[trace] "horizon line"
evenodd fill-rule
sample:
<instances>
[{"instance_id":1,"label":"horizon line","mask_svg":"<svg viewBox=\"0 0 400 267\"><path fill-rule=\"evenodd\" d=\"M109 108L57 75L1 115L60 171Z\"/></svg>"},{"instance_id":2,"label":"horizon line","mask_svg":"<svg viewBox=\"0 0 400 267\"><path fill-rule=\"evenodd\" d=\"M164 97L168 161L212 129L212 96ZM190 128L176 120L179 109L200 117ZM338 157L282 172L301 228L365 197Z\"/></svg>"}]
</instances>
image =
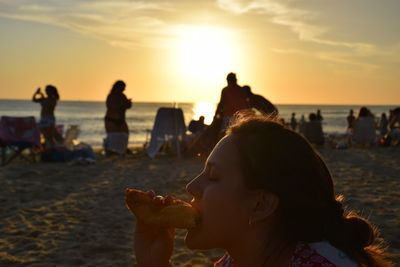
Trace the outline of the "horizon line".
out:
<instances>
[{"instance_id":1,"label":"horizon line","mask_svg":"<svg viewBox=\"0 0 400 267\"><path fill-rule=\"evenodd\" d=\"M335 106L400 106L400 104L368 104L362 103L364 104L352 103L279 103L275 102L274 105L301 105L305 106L310 105L314 105ZM192 101L194 102L186 101L181 101L183 102L175 101L151 101L146 100L142 101L133 101L133 103L162 103L175 104L173 103L180 104L190 104L198 102L207 102L215 104L219 104L216 101L215 103L208 101ZM74 99L63 99L62 102L105 102L105 100L88 100L82 99L78 100ZM18 99L0 98L0 101L31 101L31 99Z\"/></svg>"}]
</instances>

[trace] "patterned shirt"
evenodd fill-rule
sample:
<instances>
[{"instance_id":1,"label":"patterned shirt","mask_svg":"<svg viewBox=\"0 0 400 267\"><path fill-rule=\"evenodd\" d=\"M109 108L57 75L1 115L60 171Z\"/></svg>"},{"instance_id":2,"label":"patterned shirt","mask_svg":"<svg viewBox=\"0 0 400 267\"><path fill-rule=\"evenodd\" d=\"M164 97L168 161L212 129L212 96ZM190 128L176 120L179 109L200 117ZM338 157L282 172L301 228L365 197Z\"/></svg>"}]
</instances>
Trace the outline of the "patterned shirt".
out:
<instances>
[{"instance_id":1,"label":"patterned shirt","mask_svg":"<svg viewBox=\"0 0 400 267\"><path fill-rule=\"evenodd\" d=\"M290 267L357 267L358 265L352 260L346 256L346 254L331 245L327 242L318 242L309 244L303 243L299 243L296 247L291 259L290 263ZM232 258L226 253L223 257L214 264L214 267L237 267Z\"/></svg>"}]
</instances>

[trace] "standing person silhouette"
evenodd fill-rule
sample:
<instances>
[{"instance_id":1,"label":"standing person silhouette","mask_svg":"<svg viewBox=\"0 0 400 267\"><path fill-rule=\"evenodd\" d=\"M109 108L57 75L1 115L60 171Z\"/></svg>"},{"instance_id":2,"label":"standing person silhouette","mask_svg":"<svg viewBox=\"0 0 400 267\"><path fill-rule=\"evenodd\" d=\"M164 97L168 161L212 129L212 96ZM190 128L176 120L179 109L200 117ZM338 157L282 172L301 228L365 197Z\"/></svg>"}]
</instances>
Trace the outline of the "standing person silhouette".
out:
<instances>
[{"instance_id":1,"label":"standing person silhouette","mask_svg":"<svg viewBox=\"0 0 400 267\"><path fill-rule=\"evenodd\" d=\"M239 111L247 109L249 106L247 102L247 96L246 92L242 87L237 84L236 74L231 72L227 76L227 86L222 89L221 96L220 100L215 113L216 118L222 118L221 131L225 131L229 124L234 114Z\"/></svg>"},{"instance_id":2,"label":"standing person silhouette","mask_svg":"<svg viewBox=\"0 0 400 267\"><path fill-rule=\"evenodd\" d=\"M123 92L125 90L126 84L120 80L115 82L107 98L106 102L107 110L105 118L105 127L107 133L114 132L124 132L129 134L129 130L126 121L126 116L125 114L127 109L131 108L132 104L131 99L128 99Z\"/></svg>"},{"instance_id":3,"label":"standing person silhouette","mask_svg":"<svg viewBox=\"0 0 400 267\"><path fill-rule=\"evenodd\" d=\"M382 137L384 137L388 132L388 126L389 122L386 116L386 113L382 113L381 116L381 118L379 124L379 130Z\"/></svg>"},{"instance_id":4,"label":"standing person silhouette","mask_svg":"<svg viewBox=\"0 0 400 267\"><path fill-rule=\"evenodd\" d=\"M59 95L56 87L52 85L47 85L45 89L46 96L41 92L41 88L38 88L35 92L31 100L36 103L40 103L41 107L40 120L39 124L40 130L44 137L45 141L45 148L48 149L54 147L56 140L55 141L56 134L56 130L55 126L56 120L54 113L55 108L59 99Z\"/></svg>"},{"instance_id":5,"label":"standing person silhouette","mask_svg":"<svg viewBox=\"0 0 400 267\"><path fill-rule=\"evenodd\" d=\"M323 117L322 117L320 109L318 109L317 112L316 116L316 120L321 121L323 120Z\"/></svg>"},{"instance_id":6,"label":"standing person silhouette","mask_svg":"<svg viewBox=\"0 0 400 267\"><path fill-rule=\"evenodd\" d=\"M296 131L297 129L297 124L298 124L296 119L295 117L296 113L292 113L292 116L290 120L290 126L292 130Z\"/></svg>"},{"instance_id":7,"label":"standing person silhouette","mask_svg":"<svg viewBox=\"0 0 400 267\"><path fill-rule=\"evenodd\" d=\"M350 109L349 114L347 117L348 129L353 129L353 125L355 118L353 109Z\"/></svg>"},{"instance_id":8,"label":"standing person silhouette","mask_svg":"<svg viewBox=\"0 0 400 267\"><path fill-rule=\"evenodd\" d=\"M126 122L126 110L132 107L132 101L125 96L124 92L126 85L123 81L119 80L114 83L114 84L110 92L107 97L106 103L107 109L106 114L104 119L105 123L105 127L107 135L107 146L105 144L106 152L115 152L119 154L125 154L127 148L129 136L129 131L128 126Z\"/></svg>"}]
</instances>

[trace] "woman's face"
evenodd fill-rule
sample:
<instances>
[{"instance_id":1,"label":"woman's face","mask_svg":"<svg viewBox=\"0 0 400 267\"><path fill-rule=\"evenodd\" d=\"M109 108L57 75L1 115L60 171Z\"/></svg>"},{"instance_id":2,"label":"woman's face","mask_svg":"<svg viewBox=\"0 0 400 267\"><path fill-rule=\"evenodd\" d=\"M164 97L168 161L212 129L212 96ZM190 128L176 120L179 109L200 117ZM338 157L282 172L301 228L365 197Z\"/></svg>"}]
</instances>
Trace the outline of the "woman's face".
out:
<instances>
[{"instance_id":1,"label":"woman's face","mask_svg":"<svg viewBox=\"0 0 400 267\"><path fill-rule=\"evenodd\" d=\"M201 214L201 223L195 228L189 230L185 240L188 247L194 249L226 248L231 245L240 241L240 237L244 234L249 227L248 223L252 206L251 195L249 190L244 187L244 180L239 167L239 159L233 136L226 136L218 143L208 158L204 170L187 185L187 190L193 197L192 203L194 207L198 209Z\"/></svg>"}]
</instances>

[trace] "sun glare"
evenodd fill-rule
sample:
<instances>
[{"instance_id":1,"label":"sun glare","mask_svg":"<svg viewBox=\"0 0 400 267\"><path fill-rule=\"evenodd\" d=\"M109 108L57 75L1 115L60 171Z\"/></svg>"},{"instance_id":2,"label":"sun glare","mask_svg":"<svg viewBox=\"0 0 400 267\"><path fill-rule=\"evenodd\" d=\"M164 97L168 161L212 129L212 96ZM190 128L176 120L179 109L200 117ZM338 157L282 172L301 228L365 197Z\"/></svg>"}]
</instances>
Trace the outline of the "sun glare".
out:
<instances>
[{"instance_id":1,"label":"sun glare","mask_svg":"<svg viewBox=\"0 0 400 267\"><path fill-rule=\"evenodd\" d=\"M215 104L213 104L209 102L196 102L193 108L193 114L194 112L193 118L197 120L198 120L200 116L204 116L205 118L205 124L211 124L212 121L214 116L216 107Z\"/></svg>"},{"instance_id":2,"label":"sun glare","mask_svg":"<svg viewBox=\"0 0 400 267\"><path fill-rule=\"evenodd\" d=\"M233 70L236 64L237 55L235 47L235 42L231 32L224 29L212 27L188 27L180 30L180 37L176 46L178 55L178 59L177 63L181 73L185 74L185 78L206 85L214 85L216 81L220 81L224 79L227 73Z\"/></svg>"}]
</instances>

